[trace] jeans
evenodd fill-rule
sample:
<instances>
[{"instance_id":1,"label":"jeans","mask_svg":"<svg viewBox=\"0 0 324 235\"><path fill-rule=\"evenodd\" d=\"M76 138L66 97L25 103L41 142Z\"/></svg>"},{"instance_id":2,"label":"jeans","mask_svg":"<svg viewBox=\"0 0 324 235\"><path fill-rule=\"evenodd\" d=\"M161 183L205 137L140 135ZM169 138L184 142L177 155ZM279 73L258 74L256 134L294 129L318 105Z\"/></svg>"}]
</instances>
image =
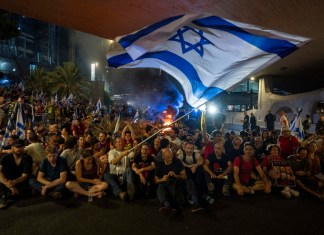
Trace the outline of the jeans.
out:
<instances>
[{"instance_id":1,"label":"jeans","mask_svg":"<svg viewBox=\"0 0 324 235\"><path fill-rule=\"evenodd\" d=\"M111 187L113 195L117 197L120 192L122 192L121 187L121 186L125 184L125 182L128 184L133 184L134 180L133 175L131 168L126 168L126 169L122 176L121 175L122 179L121 183L118 175L112 174L111 174L108 172L104 174L104 179Z\"/></svg>"},{"instance_id":2,"label":"jeans","mask_svg":"<svg viewBox=\"0 0 324 235\"><path fill-rule=\"evenodd\" d=\"M29 181L30 186L37 191L40 192L42 191L42 186L43 186L42 184L38 182L36 178L31 178ZM52 192L63 192L65 189L65 183L63 183L58 185L57 185L54 187L47 190L47 193Z\"/></svg>"}]
</instances>

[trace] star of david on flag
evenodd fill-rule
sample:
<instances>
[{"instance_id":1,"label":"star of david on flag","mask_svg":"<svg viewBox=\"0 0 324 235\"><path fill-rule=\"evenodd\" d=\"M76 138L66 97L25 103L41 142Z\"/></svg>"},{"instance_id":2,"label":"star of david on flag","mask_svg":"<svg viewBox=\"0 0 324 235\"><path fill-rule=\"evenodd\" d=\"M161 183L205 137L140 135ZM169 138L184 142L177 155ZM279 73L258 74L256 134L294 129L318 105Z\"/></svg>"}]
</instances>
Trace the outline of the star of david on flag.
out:
<instances>
[{"instance_id":1,"label":"star of david on flag","mask_svg":"<svg viewBox=\"0 0 324 235\"><path fill-rule=\"evenodd\" d=\"M188 103L193 107L198 107L224 90L228 89L267 66L297 50L300 46L310 40L306 38L287 34L221 18L216 16L201 14L189 14L169 18L146 27L134 33L116 38L107 56L108 66L116 68L157 68L165 71L178 80L182 87Z\"/></svg>"},{"instance_id":2,"label":"star of david on flag","mask_svg":"<svg viewBox=\"0 0 324 235\"><path fill-rule=\"evenodd\" d=\"M190 27L184 26L184 27L178 30L177 31L175 35L168 40L171 40L177 42L179 42L181 45L182 53L184 54L191 51L191 50L195 50L201 57L203 57L204 51L203 45L208 44L213 44L207 40L203 37L203 31L201 30L196 30ZM191 43L190 41L185 41L189 39L185 39L185 33L190 30L195 33L196 33L196 36L200 37L200 41L196 42Z\"/></svg>"}]
</instances>

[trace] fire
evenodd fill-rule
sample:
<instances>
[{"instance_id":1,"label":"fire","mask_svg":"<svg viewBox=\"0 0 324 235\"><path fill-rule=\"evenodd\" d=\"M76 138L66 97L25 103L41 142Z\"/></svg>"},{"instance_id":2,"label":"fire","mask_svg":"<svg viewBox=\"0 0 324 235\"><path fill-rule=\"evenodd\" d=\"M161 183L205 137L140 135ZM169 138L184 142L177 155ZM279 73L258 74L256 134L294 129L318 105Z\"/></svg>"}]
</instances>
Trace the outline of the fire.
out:
<instances>
[{"instance_id":1,"label":"fire","mask_svg":"<svg viewBox=\"0 0 324 235\"><path fill-rule=\"evenodd\" d=\"M168 127L164 128L163 132L167 132L171 130L171 128L167 126L169 126L172 124L173 118L172 114L168 113L167 109L166 111L165 109L162 113L162 117L161 118L163 122L163 126L166 126Z\"/></svg>"}]
</instances>

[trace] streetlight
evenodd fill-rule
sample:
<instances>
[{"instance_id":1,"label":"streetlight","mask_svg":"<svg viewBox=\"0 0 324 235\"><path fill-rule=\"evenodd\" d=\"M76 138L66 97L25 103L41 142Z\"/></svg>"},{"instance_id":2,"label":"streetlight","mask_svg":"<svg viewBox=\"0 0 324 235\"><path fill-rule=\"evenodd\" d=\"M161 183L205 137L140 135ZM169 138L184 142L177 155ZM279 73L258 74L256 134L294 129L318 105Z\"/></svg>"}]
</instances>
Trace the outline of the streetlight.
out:
<instances>
[{"instance_id":1,"label":"streetlight","mask_svg":"<svg viewBox=\"0 0 324 235\"><path fill-rule=\"evenodd\" d=\"M97 66L98 68L98 63L96 62L94 63L92 63L91 66L91 81L95 81L95 71Z\"/></svg>"}]
</instances>

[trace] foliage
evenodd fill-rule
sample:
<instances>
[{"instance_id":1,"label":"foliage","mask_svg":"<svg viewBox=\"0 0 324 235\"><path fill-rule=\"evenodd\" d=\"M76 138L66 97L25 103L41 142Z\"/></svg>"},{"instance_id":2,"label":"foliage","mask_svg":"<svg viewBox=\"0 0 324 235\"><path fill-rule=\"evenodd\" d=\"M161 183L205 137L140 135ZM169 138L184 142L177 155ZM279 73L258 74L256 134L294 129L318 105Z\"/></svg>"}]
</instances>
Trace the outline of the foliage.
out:
<instances>
[{"instance_id":1,"label":"foliage","mask_svg":"<svg viewBox=\"0 0 324 235\"><path fill-rule=\"evenodd\" d=\"M60 97L68 97L72 93L74 97L85 98L89 98L90 90L90 83L84 77L74 63L70 62L66 62L61 66L56 67L54 71L49 73L49 80L50 90L52 95L56 94Z\"/></svg>"},{"instance_id":2,"label":"foliage","mask_svg":"<svg viewBox=\"0 0 324 235\"><path fill-rule=\"evenodd\" d=\"M45 93L49 93L48 73L45 69L41 68L32 71L31 76L25 80L25 84L24 84L26 91L31 92L29 93L35 92L38 94L42 91Z\"/></svg>"}]
</instances>

